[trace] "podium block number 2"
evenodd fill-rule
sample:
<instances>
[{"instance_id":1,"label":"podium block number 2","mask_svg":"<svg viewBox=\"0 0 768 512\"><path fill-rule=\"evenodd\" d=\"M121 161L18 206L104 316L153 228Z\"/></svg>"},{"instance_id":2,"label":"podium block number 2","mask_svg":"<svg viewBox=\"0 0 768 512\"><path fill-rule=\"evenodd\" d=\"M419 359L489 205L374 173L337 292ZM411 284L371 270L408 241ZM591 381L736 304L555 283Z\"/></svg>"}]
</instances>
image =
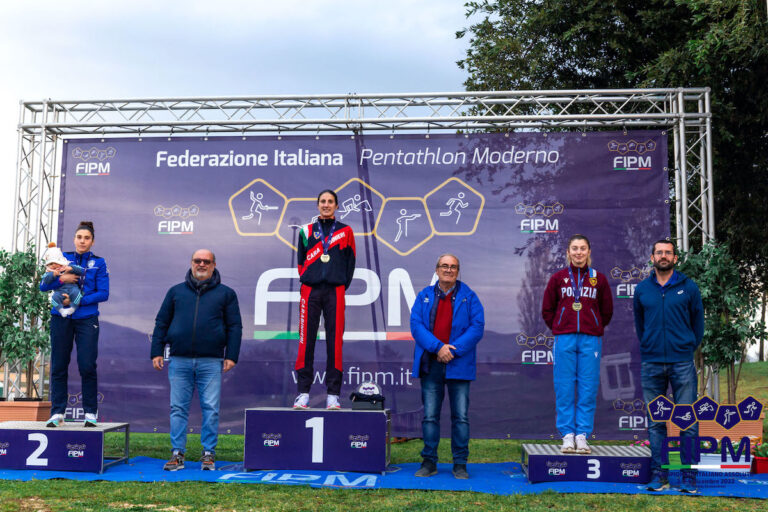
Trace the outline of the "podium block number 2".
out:
<instances>
[{"instance_id":1,"label":"podium block number 2","mask_svg":"<svg viewBox=\"0 0 768 512\"><path fill-rule=\"evenodd\" d=\"M41 433L30 433L27 440L39 443L38 447L26 458L26 466L48 466L48 458L41 458L40 456L46 449L48 445L48 439L46 435Z\"/></svg>"},{"instance_id":2,"label":"podium block number 2","mask_svg":"<svg viewBox=\"0 0 768 512\"><path fill-rule=\"evenodd\" d=\"M314 417L305 421L305 427L312 430L312 448L311 452L312 454L311 463L323 463L323 448L324 426L324 417Z\"/></svg>"}]
</instances>

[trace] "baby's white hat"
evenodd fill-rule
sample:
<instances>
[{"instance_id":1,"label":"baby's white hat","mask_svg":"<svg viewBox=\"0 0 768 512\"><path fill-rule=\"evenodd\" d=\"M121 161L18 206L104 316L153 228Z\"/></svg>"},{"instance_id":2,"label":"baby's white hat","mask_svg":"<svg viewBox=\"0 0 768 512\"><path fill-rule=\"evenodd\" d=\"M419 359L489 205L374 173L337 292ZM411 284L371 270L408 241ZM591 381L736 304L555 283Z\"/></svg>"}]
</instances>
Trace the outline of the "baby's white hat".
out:
<instances>
[{"instance_id":1,"label":"baby's white hat","mask_svg":"<svg viewBox=\"0 0 768 512\"><path fill-rule=\"evenodd\" d=\"M52 263L57 263L61 265L67 265L70 263L63 254L60 248L56 247L55 243L51 242L48 249L46 251L43 256L44 261L46 266Z\"/></svg>"}]
</instances>

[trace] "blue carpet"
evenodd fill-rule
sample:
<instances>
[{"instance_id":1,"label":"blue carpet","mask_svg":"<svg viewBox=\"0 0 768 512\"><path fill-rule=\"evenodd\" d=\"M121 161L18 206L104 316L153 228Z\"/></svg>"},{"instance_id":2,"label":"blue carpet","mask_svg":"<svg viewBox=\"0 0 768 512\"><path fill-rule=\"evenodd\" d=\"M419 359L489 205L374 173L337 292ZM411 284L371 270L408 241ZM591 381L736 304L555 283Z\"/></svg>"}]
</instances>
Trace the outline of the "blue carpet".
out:
<instances>
[{"instance_id":1,"label":"blue carpet","mask_svg":"<svg viewBox=\"0 0 768 512\"><path fill-rule=\"evenodd\" d=\"M47 471L15 470L0 471L0 479L24 481L50 479L163 482L189 481L281 484L286 485L307 485L321 487L371 489L376 488L430 490L469 491L502 495L539 493L550 490L561 493L595 493L660 494L681 495L678 491L672 490L661 493L650 493L641 485L619 483L575 482L529 483L519 463L468 464L468 470L471 476L469 480L457 480L452 477L450 464L439 464L439 474L428 478L417 478L413 476L420 464L410 463L390 466L386 474L345 473L321 471L265 471L243 472L241 463L217 462L217 471L201 471L199 462L186 462L186 469L175 472L162 471L163 460L135 456L128 464L119 464L111 467L101 474ZM700 496L768 498L768 475L744 475L739 473L733 476L699 476Z\"/></svg>"}]
</instances>

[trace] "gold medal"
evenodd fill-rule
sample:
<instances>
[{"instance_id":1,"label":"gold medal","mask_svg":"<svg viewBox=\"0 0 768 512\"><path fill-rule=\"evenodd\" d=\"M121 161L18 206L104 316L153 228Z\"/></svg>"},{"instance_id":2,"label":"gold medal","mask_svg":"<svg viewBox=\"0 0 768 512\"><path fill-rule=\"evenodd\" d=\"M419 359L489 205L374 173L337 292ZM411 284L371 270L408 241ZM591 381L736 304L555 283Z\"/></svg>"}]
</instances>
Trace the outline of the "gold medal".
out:
<instances>
[{"instance_id":1,"label":"gold medal","mask_svg":"<svg viewBox=\"0 0 768 512\"><path fill-rule=\"evenodd\" d=\"M579 302L574 302L572 305L572 309L575 311L580 311L582 308L582 304Z\"/></svg>"},{"instance_id":2,"label":"gold medal","mask_svg":"<svg viewBox=\"0 0 768 512\"><path fill-rule=\"evenodd\" d=\"M329 255L324 253L325 254L322 254L320 258L321 262L326 263L330 261L330 257Z\"/></svg>"}]
</instances>

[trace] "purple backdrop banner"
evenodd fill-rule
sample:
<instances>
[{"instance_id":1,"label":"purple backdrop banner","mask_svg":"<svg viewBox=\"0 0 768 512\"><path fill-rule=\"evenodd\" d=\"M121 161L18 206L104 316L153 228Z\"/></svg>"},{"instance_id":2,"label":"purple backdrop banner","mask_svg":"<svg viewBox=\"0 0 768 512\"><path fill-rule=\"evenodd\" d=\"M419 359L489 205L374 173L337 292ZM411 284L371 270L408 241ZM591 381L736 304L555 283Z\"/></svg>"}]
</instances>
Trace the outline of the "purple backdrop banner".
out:
<instances>
[{"instance_id":1,"label":"purple backdrop banner","mask_svg":"<svg viewBox=\"0 0 768 512\"><path fill-rule=\"evenodd\" d=\"M99 364L100 418L105 421L129 421L137 431L168 431L169 397L167 375L151 368L148 339L167 288L183 280L193 250L204 247L214 250L223 282L238 293L244 326L240 363L223 378L221 432L242 433L243 408L291 406L296 390L293 366L297 351L298 289L296 254L297 227L316 216L316 194L325 187L337 190L340 206L337 217L356 231L357 271L347 295L343 399L361 382L372 379L382 386L392 415L392 435L419 436L422 413L419 383L409 376L414 351L409 326L409 308L419 290L433 281L436 256L449 251L461 257L461 279L477 292L485 308L486 334L478 346L478 380L471 385L472 437L556 438L552 376L552 336L540 317L541 297L550 274L565 264L565 242L572 233L584 233L592 242L594 267L607 275L614 293L615 315L605 334L595 433L598 439L621 439L644 433L645 422L639 376L639 351L633 325L631 297L635 285L647 275L651 242L669 234L667 143L664 131L453 135L237 137L70 140L64 144L59 245L71 251L73 231L80 220L94 220L96 233L95 253L107 259L111 282L110 301L102 304ZM325 404L323 341L316 352L316 378L310 405ZM81 417L78 374L73 363L70 375L70 417ZM199 432L199 407L193 406L190 426ZM450 420L444 415L443 429L447 434Z\"/></svg>"}]
</instances>

